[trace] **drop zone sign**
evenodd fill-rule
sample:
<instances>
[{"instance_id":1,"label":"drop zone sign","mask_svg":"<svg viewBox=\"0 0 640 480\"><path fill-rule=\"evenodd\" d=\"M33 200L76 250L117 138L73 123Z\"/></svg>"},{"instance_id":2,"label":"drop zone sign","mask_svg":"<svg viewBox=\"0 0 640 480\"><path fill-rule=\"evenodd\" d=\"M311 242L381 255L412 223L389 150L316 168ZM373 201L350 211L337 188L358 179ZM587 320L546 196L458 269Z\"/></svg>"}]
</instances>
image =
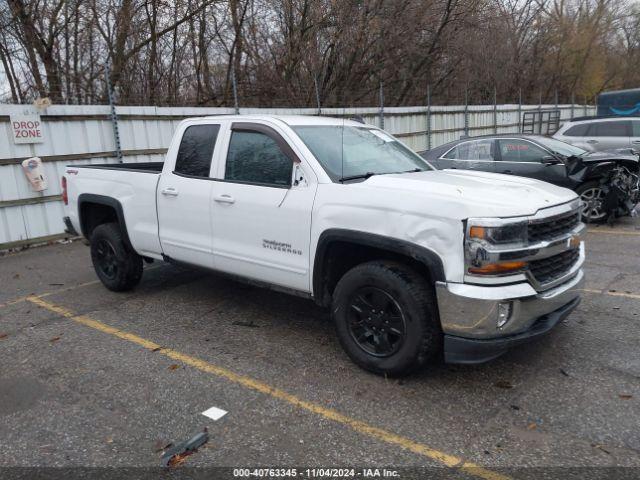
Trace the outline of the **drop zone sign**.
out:
<instances>
[{"instance_id":1,"label":"drop zone sign","mask_svg":"<svg viewBox=\"0 0 640 480\"><path fill-rule=\"evenodd\" d=\"M40 143L44 142L44 133L42 124L39 115L10 115L10 121L13 134L14 144L21 144Z\"/></svg>"}]
</instances>

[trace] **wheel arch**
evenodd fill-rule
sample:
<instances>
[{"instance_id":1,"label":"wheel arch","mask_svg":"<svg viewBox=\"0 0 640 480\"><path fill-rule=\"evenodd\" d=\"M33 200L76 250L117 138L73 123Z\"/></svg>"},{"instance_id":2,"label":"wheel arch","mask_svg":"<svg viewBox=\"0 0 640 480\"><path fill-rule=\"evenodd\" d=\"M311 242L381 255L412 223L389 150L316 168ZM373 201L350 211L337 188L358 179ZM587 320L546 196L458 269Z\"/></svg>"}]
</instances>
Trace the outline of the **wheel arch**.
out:
<instances>
[{"instance_id":1,"label":"wheel arch","mask_svg":"<svg viewBox=\"0 0 640 480\"><path fill-rule=\"evenodd\" d=\"M125 220L122 204L116 199L112 197L94 194L84 193L78 196L78 209L79 221L82 235L89 241L94 229L101 224L113 222L118 223L122 234L124 243L131 251L135 251L130 241Z\"/></svg>"},{"instance_id":2,"label":"wheel arch","mask_svg":"<svg viewBox=\"0 0 640 480\"><path fill-rule=\"evenodd\" d=\"M429 249L403 240L370 233L345 229L330 229L325 231L320 235L315 253L312 284L314 298L317 303L323 306L329 306L334 288L342 275L355 266L370 260L395 260L409 265L425 276L431 285L438 281L445 281L444 267L441 259L436 253Z\"/></svg>"}]
</instances>

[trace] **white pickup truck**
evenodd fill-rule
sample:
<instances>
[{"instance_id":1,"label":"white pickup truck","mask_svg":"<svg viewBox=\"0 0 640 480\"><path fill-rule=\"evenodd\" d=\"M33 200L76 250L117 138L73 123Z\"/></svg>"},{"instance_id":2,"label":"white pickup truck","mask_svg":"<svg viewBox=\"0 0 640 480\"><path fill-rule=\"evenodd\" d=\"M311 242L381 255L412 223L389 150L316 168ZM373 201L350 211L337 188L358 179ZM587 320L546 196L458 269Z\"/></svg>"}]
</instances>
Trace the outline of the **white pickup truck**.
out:
<instances>
[{"instance_id":1,"label":"white pickup truck","mask_svg":"<svg viewBox=\"0 0 640 480\"><path fill-rule=\"evenodd\" d=\"M584 249L578 199L573 191L535 180L475 171L437 170L383 130L359 122L317 117L240 115L187 119L179 125L163 162L68 166L63 182L67 229L89 239L95 272L108 289L119 291L133 288L141 279L143 261L161 260L206 268L314 299L319 304L330 308L339 339L351 359L363 368L382 374L401 375L437 357L453 363L477 363L495 358L510 348L548 332L578 305L583 279Z\"/></svg>"}]
</instances>

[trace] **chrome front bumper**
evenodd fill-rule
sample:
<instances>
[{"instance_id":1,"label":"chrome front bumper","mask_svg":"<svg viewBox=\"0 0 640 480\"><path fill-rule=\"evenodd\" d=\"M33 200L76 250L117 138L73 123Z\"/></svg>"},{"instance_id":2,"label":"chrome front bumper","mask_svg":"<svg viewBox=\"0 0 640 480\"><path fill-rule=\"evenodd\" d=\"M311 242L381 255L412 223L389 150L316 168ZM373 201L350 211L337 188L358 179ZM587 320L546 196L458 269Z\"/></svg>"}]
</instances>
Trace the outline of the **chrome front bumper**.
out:
<instances>
[{"instance_id":1,"label":"chrome front bumper","mask_svg":"<svg viewBox=\"0 0 640 480\"><path fill-rule=\"evenodd\" d=\"M528 283L500 286L485 286L451 283L437 282L436 289L442 329L445 334L480 339L503 337L523 332L530 328L539 317L554 311L578 297L584 284L584 272L579 268L574 277L562 284L544 292L538 292ZM511 303L511 312L508 320L502 328L497 326L499 303Z\"/></svg>"}]
</instances>

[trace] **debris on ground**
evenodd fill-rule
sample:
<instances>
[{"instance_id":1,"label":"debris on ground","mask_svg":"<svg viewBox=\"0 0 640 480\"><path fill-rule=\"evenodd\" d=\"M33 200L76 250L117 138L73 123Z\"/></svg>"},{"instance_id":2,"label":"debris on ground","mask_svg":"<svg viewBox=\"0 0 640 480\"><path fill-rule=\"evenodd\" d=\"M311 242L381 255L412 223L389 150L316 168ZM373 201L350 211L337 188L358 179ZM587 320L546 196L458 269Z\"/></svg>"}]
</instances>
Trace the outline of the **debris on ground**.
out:
<instances>
[{"instance_id":1,"label":"debris on ground","mask_svg":"<svg viewBox=\"0 0 640 480\"><path fill-rule=\"evenodd\" d=\"M54 337L49 340L51 342L49 343L54 343L60 340L61 338L60 336L56 336Z\"/></svg>"},{"instance_id":2,"label":"debris on ground","mask_svg":"<svg viewBox=\"0 0 640 480\"><path fill-rule=\"evenodd\" d=\"M239 326L254 328L258 328L260 326L251 321L236 321L232 322L232 325Z\"/></svg>"},{"instance_id":3,"label":"debris on ground","mask_svg":"<svg viewBox=\"0 0 640 480\"><path fill-rule=\"evenodd\" d=\"M6 333L0 333L0 339L3 339L8 337L8 334Z\"/></svg>"},{"instance_id":4,"label":"debris on ground","mask_svg":"<svg viewBox=\"0 0 640 480\"><path fill-rule=\"evenodd\" d=\"M604 448L604 446L600 444L592 444L590 445L594 448L596 448L604 452L605 453L610 455L611 453L611 452Z\"/></svg>"},{"instance_id":5,"label":"debris on ground","mask_svg":"<svg viewBox=\"0 0 640 480\"><path fill-rule=\"evenodd\" d=\"M172 364L167 368L170 370L177 370L179 367L179 365L177 364Z\"/></svg>"},{"instance_id":6,"label":"debris on ground","mask_svg":"<svg viewBox=\"0 0 640 480\"><path fill-rule=\"evenodd\" d=\"M175 467L181 465L186 459L189 456L196 452L202 446L208 442L209 438L207 428L192 437L188 440L165 450L161 456L162 465L165 467Z\"/></svg>"},{"instance_id":7,"label":"debris on ground","mask_svg":"<svg viewBox=\"0 0 640 480\"><path fill-rule=\"evenodd\" d=\"M506 380L499 380L501 381L497 381L494 385L499 388L506 389L511 389L515 386L512 383Z\"/></svg>"},{"instance_id":8,"label":"debris on ground","mask_svg":"<svg viewBox=\"0 0 640 480\"><path fill-rule=\"evenodd\" d=\"M560 368L559 370L561 374L567 377L571 376L569 374L569 373L564 370L565 369Z\"/></svg>"},{"instance_id":9,"label":"debris on ground","mask_svg":"<svg viewBox=\"0 0 640 480\"><path fill-rule=\"evenodd\" d=\"M634 397L630 394L619 394L619 398L625 400L627 400L632 398Z\"/></svg>"}]
</instances>

